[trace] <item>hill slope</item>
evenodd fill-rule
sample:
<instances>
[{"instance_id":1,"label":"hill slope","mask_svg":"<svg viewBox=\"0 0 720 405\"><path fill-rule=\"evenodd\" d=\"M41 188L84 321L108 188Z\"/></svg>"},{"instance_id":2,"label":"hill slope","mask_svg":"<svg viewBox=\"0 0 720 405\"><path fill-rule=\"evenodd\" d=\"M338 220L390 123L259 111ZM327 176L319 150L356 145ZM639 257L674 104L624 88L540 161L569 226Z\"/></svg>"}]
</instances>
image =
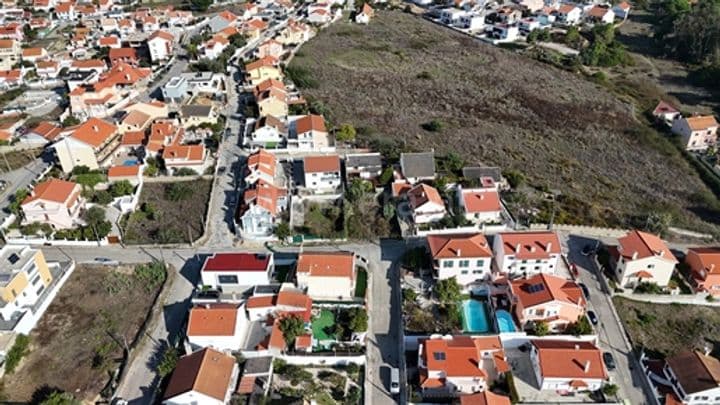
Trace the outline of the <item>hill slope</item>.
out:
<instances>
[{"instance_id":1,"label":"hill slope","mask_svg":"<svg viewBox=\"0 0 720 405\"><path fill-rule=\"evenodd\" d=\"M350 122L366 137L400 139L412 150L435 149L438 155L454 150L471 163L483 163L519 170L535 188L559 190L562 194L559 221L571 223L620 224L647 210L672 213L678 224L699 228L701 223L694 211L703 211L692 201L700 201L709 191L675 149L639 125L633 117L631 107L618 101L609 93L581 77L477 41L411 15L381 10L368 27L340 22L321 32L304 46L290 65L290 70L301 71L307 79L302 93L326 106L328 118L335 124ZM444 125L440 132L427 132L421 125L437 119Z\"/></svg>"}]
</instances>

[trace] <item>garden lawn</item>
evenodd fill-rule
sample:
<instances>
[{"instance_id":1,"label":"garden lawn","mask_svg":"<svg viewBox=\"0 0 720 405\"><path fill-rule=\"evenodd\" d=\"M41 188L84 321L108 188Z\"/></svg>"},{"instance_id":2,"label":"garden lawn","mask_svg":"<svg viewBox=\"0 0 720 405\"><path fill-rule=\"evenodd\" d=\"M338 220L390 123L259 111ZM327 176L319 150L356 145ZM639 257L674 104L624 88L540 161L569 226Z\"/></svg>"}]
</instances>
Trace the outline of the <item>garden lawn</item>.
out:
<instances>
[{"instance_id":1,"label":"garden lawn","mask_svg":"<svg viewBox=\"0 0 720 405\"><path fill-rule=\"evenodd\" d=\"M355 293L355 297L364 299L365 297L367 285L367 273L365 269L357 268L357 276Z\"/></svg>"},{"instance_id":2,"label":"garden lawn","mask_svg":"<svg viewBox=\"0 0 720 405\"><path fill-rule=\"evenodd\" d=\"M317 340L321 341L326 340L335 340L334 334L326 332L326 329L331 330L335 323L335 316L333 312L326 309L322 309L320 313L319 317L313 320L312 325L313 337Z\"/></svg>"}]
</instances>

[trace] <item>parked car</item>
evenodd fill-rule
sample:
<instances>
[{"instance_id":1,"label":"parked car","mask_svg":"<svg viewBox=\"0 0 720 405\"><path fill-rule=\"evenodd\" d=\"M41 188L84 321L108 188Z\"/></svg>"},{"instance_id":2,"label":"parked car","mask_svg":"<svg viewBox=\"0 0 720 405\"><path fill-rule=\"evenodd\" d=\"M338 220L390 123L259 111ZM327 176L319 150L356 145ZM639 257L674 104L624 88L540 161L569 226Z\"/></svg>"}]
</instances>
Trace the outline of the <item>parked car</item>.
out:
<instances>
[{"instance_id":1,"label":"parked car","mask_svg":"<svg viewBox=\"0 0 720 405\"><path fill-rule=\"evenodd\" d=\"M590 321L593 325L597 325L598 323L598 319L594 311L591 310L587 312L587 316Z\"/></svg>"},{"instance_id":2,"label":"parked car","mask_svg":"<svg viewBox=\"0 0 720 405\"><path fill-rule=\"evenodd\" d=\"M0 191L4 191L7 187L8 186L8 182L4 180L0 180Z\"/></svg>"},{"instance_id":3,"label":"parked car","mask_svg":"<svg viewBox=\"0 0 720 405\"><path fill-rule=\"evenodd\" d=\"M391 394L399 394L400 392L400 380L399 369L397 368L391 368L390 373L390 388L389 390Z\"/></svg>"},{"instance_id":4,"label":"parked car","mask_svg":"<svg viewBox=\"0 0 720 405\"><path fill-rule=\"evenodd\" d=\"M603 355L603 360L606 366L607 370L611 371L615 369L616 368L616 364L612 355L610 352L604 352Z\"/></svg>"},{"instance_id":5,"label":"parked car","mask_svg":"<svg viewBox=\"0 0 720 405\"><path fill-rule=\"evenodd\" d=\"M590 296L590 293L588 287L583 283L578 283L578 284L581 289L586 300L589 300Z\"/></svg>"}]
</instances>

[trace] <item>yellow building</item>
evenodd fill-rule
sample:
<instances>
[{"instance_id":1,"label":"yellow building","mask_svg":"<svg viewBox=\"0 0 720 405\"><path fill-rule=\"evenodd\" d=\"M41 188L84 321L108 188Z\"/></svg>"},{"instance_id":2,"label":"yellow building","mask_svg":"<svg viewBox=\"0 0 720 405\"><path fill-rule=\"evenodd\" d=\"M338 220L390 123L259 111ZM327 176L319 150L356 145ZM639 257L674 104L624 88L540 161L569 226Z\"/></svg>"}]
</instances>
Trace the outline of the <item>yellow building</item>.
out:
<instances>
[{"instance_id":1,"label":"yellow building","mask_svg":"<svg viewBox=\"0 0 720 405\"><path fill-rule=\"evenodd\" d=\"M272 79L282 81L283 75L281 71L277 66L278 62L276 58L269 56L265 57L250 63L245 66L247 84L251 86L255 86L268 79Z\"/></svg>"},{"instance_id":2,"label":"yellow building","mask_svg":"<svg viewBox=\"0 0 720 405\"><path fill-rule=\"evenodd\" d=\"M51 283L53 278L48 265L41 250L33 249L28 246L18 246L6 245L0 251L0 317L5 321L10 321L18 318L28 307L32 307L38 303L42 294Z\"/></svg>"}]
</instances>

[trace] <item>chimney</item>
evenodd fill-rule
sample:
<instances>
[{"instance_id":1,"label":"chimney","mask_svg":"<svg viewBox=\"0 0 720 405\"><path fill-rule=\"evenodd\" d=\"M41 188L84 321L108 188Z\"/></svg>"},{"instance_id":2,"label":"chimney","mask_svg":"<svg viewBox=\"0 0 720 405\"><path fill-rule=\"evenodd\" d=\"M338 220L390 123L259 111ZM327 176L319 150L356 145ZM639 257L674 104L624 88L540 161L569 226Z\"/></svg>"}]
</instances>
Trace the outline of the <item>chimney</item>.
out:
<instances>
[{"instance_id":1,"label":"chimney","mask_svg":"<svg viewBox=\"0 0 720 405\"><path fill-rule=\"evenodd\" d=\"M579 350L580 348L579 344L576 343L575 346L575 350Z\"/></svg>"},{"instance_id":2,"label":"chimney","mask_svg":"<svg viewBox=\"0 0 720 405\"><path fill-rule=\"evenodd\" d=\"M457 249L457 256L460 257L461 255L461 249Z\"/></svg>"},{"instance_id":3,"label":"chimney","mask_svg":"<svg viewBox=\"0 0 720 405\"><path fill-rule=\"evenodd\" d=\"M710 264L709 272L713 272L714 270L715 264L713 263Z\"/></svg>"},{"instance_id":4,"label":"chimney","mask_svg":"<svg viewBox=\"0 0 720 405\"><path fill-rule=\"evenodd\" d=\"M205 309L210 309L210 304L208 303L205 304Z\"/></svg>"},{"instance_id":5,"label":"chimney","mask_svg":"<svg viewBox=\"0 0 720 405\"><path fill-rule=\"evenodd\" d=\"M659 256L662 257L664 257L664 250L660 250L659 252Z\"/></svg>"},{"instance_id":6,"label":"chimney","mask_svg":"<svg viewBox=\"0 0 720 405\"><path fill-rule=\"evenodd\" d=\"M517 245L516 243L515 252L516 254L520 252L520 247L522 246L518 243Z\"/></svg>"},{"instance_id":7,"label":"chimney","mask_svg":"<svg viewBox=\"0 0 720 405\"><path fill-rule=\"evenodd\" d=\"M590 362L589 360L585 362L584 368L584 372L587 373L589 372L590 366Z\"/></svg>"},{"instance_id":8,"label":"chimney","mask_svg":"<svg viewBox=\"0 0 720 405\"><path fill-rule=\"evenodd\" d=\"M551 250L552 246L552 242L548 242L546 246L546 249L545 249L548 254Z\"/></svg>"},{"instance_id":9,"label":"chimney","mask_svg":"<svg viewBox=\"0 0 720 405\"><path fill-rule=\"evenodd\" d=\"M93 131L98 132L99 130L98 126L97 125L93 125L92 127Z\"/></svg>"},{"instance_id":10,"label":"chimney","mask_svg":"<svg viewBox=\"0 0 720 405\"><path fill-rule=\"evenodd\" d=\"M711 352L711 350L709 346L705 345L703 348L703 352L705 356L709 356Z\"/></svg>"},{"instance_id":11,"label":"chimney","mask_svg":"<svg viewBox=\"0 0 720 405\"><path fill-rule=\"evenodd\" d=\"M638 252L636 251L635 251L632 256L632 260L636 260L638 256Z\"/></svg>"},{"instance_id":12,"label":"chimney","mask_svg":"<svg viewBox=\"0 0 720 405\"><path fill-rule=\"evenodd\" d=\"M536 249L534 245L531 245L530 247L530 251L533 252L535 252Z\"/></svg>"}]
</instances>

